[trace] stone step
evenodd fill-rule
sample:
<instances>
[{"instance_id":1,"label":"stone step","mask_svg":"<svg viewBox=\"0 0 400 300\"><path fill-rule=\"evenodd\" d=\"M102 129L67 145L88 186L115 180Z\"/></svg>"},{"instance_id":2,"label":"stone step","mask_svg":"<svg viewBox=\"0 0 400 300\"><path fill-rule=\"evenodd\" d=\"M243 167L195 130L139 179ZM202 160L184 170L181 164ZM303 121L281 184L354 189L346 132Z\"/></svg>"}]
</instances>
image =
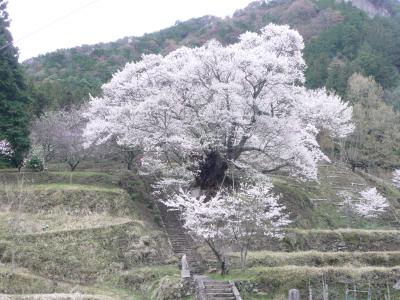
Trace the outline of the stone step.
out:
<instances>
[{"instance_id":1,"label":"stone step","mask_svg":"<svg viewBox=\"0 0 400 300\"><path fill-rule=\"evenodd\" d=\"M232 291L231 287L227 288L216 288L210 289L206 288L207 293L208 292L215 293L232 293Z\"/></svg>"},{"instance_id":2,"label":"stone step","mask_svg":"<svg viewBox=\"0 0 400 300\"><path fill-rule=\"evenodd\" d=\"M232 291L228 293L221 293L207 292L206 290L206 295L212 297L234 297L234 293L233 295Z\"/></svg>"},{"instance_id":3,"label":"stone step","mask_svg":"<svg viewBox=\"0 0 400 300\"><path fill-rule=\"evenodd\" d=\"M171 243L174 244L183 244L192 245L192 243L186 239L178 240L174 239L170 239Z\"/></svg>"},{"instance_id":4,"label":"stone step","mask_svg":"<svg viewBox=\"0 0 400 300\"><path fill-rule=\"evenodd\" d=\"M217 284L219 283L213 284L215 283L211 284L204 283L206 289L219 289L223 288L223 289L227 288L231 288L230 284Z\"/></svg>"},{"instance_id":5,"label":"stone step","mask_svg":"<svg viewBox=\"0 0 400 300\"><path fill-rule=\"evenodd\" d=\"M167 207L162 204L158 205L160 211L161 217L172 248L173 253L178 257L181 258L183 254L186 254L187 260L192 274L201 274L203 270L200 264L201 258L193 249L194 245L193 239L186 231L183 227L179 212L173 211L169 211Z\"/></svg>"}]
</instances>

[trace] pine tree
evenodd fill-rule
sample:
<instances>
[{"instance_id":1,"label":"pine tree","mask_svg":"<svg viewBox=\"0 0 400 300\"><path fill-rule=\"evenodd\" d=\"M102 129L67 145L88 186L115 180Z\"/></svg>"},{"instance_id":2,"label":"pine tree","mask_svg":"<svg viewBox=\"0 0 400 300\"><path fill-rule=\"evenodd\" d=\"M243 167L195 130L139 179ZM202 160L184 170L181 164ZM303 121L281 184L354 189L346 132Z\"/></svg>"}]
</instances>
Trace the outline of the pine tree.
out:
<instances>
[{"instance_id":1,"label":"pine tree","mask_svg":"<svg viewBox=\"0 0 400 300\"><path fill-rule=\"evenodd\" d=\"M8 28L10 23L9 22L8 14L6 10L7 4L7 0L0 0L0 91L0 139L6 139L11 143L14 154L12 160L13 165L20 167L22 163L25 154L29 148L29 141L28 137L29 133L28 127L29 119L29 109L30 99L26 90L21 70L18 61L18 50L12 44L12 37Z\"/></svg>"}]
</instances>

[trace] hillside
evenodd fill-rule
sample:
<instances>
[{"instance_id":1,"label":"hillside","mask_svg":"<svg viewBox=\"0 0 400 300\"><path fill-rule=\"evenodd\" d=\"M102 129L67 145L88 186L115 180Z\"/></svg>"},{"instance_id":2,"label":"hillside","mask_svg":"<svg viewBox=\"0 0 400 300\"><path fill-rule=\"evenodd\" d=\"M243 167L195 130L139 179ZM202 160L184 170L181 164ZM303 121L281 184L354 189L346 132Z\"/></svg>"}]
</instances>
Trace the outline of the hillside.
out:
<instances>
[{"instance_id":1,"label":"hillside","mask_svg":"<svg viewBox=\"0 0 400 300\"><path fill-rule=\"evenodd\" d=\"M155 221L149 208L145 207L139 180L135 184L136 193L129 194L119 187L120 174L89 170L72 174L65 172L27 173L2 172L0 176L2 195L0 202L0 294L59 294L51 296L59 299L71 297L71 294L79 293L90 299L126 299L133 296L141 300L140 285L144 282L157 281L160 277L177 274L177 269L170 265L171 255L165 235ZM136 295L131 291L135 287ZM13 264L19 266L14 269Z\"/></svg>"},{"instance_id":2,"label":"hillside","mask_svg":"<svg viewBox=\"0 0 400 300\"><path fill-rule=\"evenodd\" d=\"M400 167L400 89L400 10L397 3L390 0L279 0L270 2L258 1L224 19L208 16L177 23L172 27L140 37L127 37L115 42L60 50L23 62L33 98L32 112L38 116L45 110L68 108L59 115L50 111L32 125L31 148L21 169L0 167L0 299L85 299L184 300L195 299L194 290L212 293L209 299L234 300L239 290L243 300L286 300L289 289L298 288L302 299L326 299L323 295L329 292L329 299L365 299L400 299L400 169L397 183L392 182L393 170ZM256 68L267 69L261 62L270 62L268 43L277 48L275 56L285 62L293 55L296 76L286 84L286 89L277 89L264 95L266 109L251 106L249 118L243 113L257 96L257 87L275 78L262 76L247 94L251 102L243 102L243 91L224 88L224 99L213 95L221 88L220 71L211 68L218 60L206 61L207 81L196 77L194 85L185 85L192 72L197 75L203 64L192 63L185 73L173 68L169 82L161 69L141 68L133 74L145 77L153 73L161 78L160 83L151 81L149 89L137 90L130 72L114 85L118 102L121 90L128 95L149 95L149 102L109 110L106 101L100 103L100 116L87 110L85 114L67 106L84 103L89 94L98 95L102 84L127 63L149 53L165 54L181 46L194 47L214 38L225 44L236 42L239 34L248 30L257 31L270 22L292 25L304 36L306 46L303 53L309 67L304 71L301 55L302 43L294 31L292 36L296 46L285 58L281 47L293 47L270 38L276 27L264 30L261 46L254 52L237 51ZM83 133L83 127L99 129L103 126L113 137L121 134L130 143L116 146L114 138L104 145L85 147L91 138ZM231 78L240 79L239 85L255 74L253 67L243 78L237 75L243 64L234 65ZM267 143L265 151L258 146L239 147L250 137ZM175 102L174 84L184 93L184 107ZM230 97L240 100L246 109L231 110ZM155 201L160 198L180 201L173 211L167 204ZM232 164L232 154L255 150ZM209 82L213 83L204 95L195 88ZM181 268L190 270L191 280L181 280ZM238 125L256 130L231 133ZM76 169L68 169L69 158L77 160ZM279 209L275 217L284 219L281 224L268 215ZM268 174L268 179L256 172L256 165L266 167L258 171ZM305 72L306 86L302 95L300 84ZM232 149L230 138L239 141L239 146ZM325 85L329 91L309 91ZM133 114L137 107L146 107L144 112ZM224 116L225 102L232 115ZM174 115L171 126L165 111ZM331 160L319 160L324 152ZM241 125L239 118L252 121ZM246 267L242 257L249 254ZM326 121L326 131L318 129ZM185 201L193 204L185 211ZM187 111L197 104L192 115ZM183 191L176 197L175 188ZM160 148L166 156L160 159Z\"/></svg>"},{"instance_id":3,"label":"hillside","mask_svg":"<svg viewBox=\"0 0 400 300\"><path fill-rule=\"evenodd\" d=\"M1 172L0 225L0 297L5 296L12 299L45 299L66 299L73 296L88 299L193 299L182 296L183 286L179 284L177 259L171 253L171 247L159 222L158 214L152 205L141 178L128 176L133 191L130 195L118 185L127 173L82 166L74 173L65 172L57 168L41 173L17 173L5 170ZM388 182L363 173L355 174L342 165L320 165L321 183L300 184L286 177L273 176L275 188L288 208L294 221L282 240L259 237L249 253L248 269L244 272L240 270L238 254L233 251L229 254L232 266L228 278L235 281L245 299L281 299L290 288L297 287L306 295L309 283L314 289L314 295L319 295L322 281L329 284L332 299L343 295L346 282L356 284L358 288L366 287L373 280L373 294L382 298L388 284L393 285L398 278L400 261L400 235L396 218L400 208L397 200L400 196L400 192ZM338 190L347 190L354 193L368 186L376 186L390 201L391 209L380 218L369 221L343 209L337 196ZM215 273L215 259L206 246L199 244L201 252L212 278L223 279ZM25 183L22 189L15 184L21 183L23 177ZM390 288L392 297L396 295L396 290ZM13 268L13 255L17 268Z\"/></svg>"},{"instance_id":4,"label":"hillside","mask_svg":"<svg viewBox=\"0 0 400 300\"><path fill-rule=\"evenodd\" d=\"M288 24L298 30L308 43L305 52L306 58L310 66L308 76L309 85L313 87L327 84L341 94L343 87L331 83L337 72L346 73L339 84L346 81L350 73L361 69L365 71L365 75L374 75L383 86L392 88L396 86L397 70L386 66L400 59L397 53L393 52L400 42L398 21L397 16L398 4L387 1L374 2L362 1L354 2L355 6L361 7L367 3L376 8L377 17L373 19L348 3L329 0L280 0L271 2L257 1L243 9L236 11L234 15L223 19L209 16L178 22L172 27L140 37L126 37L115 42L84 46L60 50L27 60L23 63L27 76L35 90L36 112L49 108L67 106L73 103L82 103L90 94L97 95L100 91L100 86L111 78L112 74L129 62L140 59L142 54L155 53L165 54L181 46L199 46L211 39L216 39L225 44L235 42L240 34L246 31L257 31L268 23ZM350 60L355 62L350 70L334 70L335 74L331 74L331 62L336 62L336 57L341 61ZM365 60L380 60L378 65L367 68ZM362 61L356 57L361 50L365 54ZM382 45L387 46L382 54ZM381 31L386 32L382 37ZM349 50L349 43L353 45Z\"/></svg>"}]
</instances>

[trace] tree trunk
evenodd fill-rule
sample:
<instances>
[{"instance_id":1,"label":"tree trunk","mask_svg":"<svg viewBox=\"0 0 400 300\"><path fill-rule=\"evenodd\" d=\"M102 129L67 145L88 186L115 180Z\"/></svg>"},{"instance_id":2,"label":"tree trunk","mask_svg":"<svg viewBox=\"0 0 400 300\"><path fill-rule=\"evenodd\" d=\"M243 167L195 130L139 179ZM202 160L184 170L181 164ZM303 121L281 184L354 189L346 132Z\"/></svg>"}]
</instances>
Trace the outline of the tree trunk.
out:
<instances>
[{"instance_id":1,"label":"tree trunk","mask_svg":"<svg viewBox=\"0 0 400 300\"><path fill-rule=\"evenodd\" d=\"M80 162L81 161L77 161L74 165L74 163L68 163L70 167L70 171L73 172L76 168Z\"/></svg>"},{"instance_id":2,"label":"tree trunk","mask_svg":"<svg viewBox=\"0 0 400 300\"><path fill-rule=\"evenodd\" d=\"M134 166L134 160L136 156L136 151L132 150L127 150L125 153L125 158L127 165L127 169L130 171L132 171Z\"/></svg>"},{"instance_id":3,"label":"tree trunk","mask_svg":"<svg viewBox=\"0 0 400 300\"><path fill-rule=\"evenodd\" d=\"M241 248L241 269L244 270L246 269L247 259L248 252L248 248L247 247L245 248Z\"/></svg>"},{"instance_id":4,"label":"tree trunk","mask_svg":"<svg viewBox=\"0 0 400 300\"><path fill-rule=\"evenodd\" d=\"M133 161L132 160L128 160L127 163L127 170L132 171L133 167Z\"/></svg>"},{"instance_id":5,"label":"tree trunk","mask_svg":"<svg viewBox=\"0 0 400 300\"><path fill-rule=\"evenodd\" d=\"M196 178L196 182L197 186L204 190L208 190L212 191L218 188L222 185L227 185L231 184L231 179L225 174L228 168L228 164L224 158L217 152L213 151L208 154L205 160L200 163L200 170L199 174Z\"/></svg>"},{"instance_id":6,"label":"tree trunk","mask_svg":"<svg viewBox=\"0 0 400 300\"><path fill-rule=\"evenodd\" d=\"M14 272L16 268L15 258L16 254L15 245L13 245L11 251L11 268L12 272Z\"/></svg>"},{"instance_id":7,"label":"tree trunk","mask_svg":"<svg viewBox=\"0 0 400 300\"><path fill-rule=\"evenodd\" d=\"M206 240L207 245L208 245L217 259L218 263L220 266L221 271L221 275L226 275L228 272L228 263L224 255L218 251L218 250L215 246L214 242L211 240Z\"/></svg>"}]
</instances>

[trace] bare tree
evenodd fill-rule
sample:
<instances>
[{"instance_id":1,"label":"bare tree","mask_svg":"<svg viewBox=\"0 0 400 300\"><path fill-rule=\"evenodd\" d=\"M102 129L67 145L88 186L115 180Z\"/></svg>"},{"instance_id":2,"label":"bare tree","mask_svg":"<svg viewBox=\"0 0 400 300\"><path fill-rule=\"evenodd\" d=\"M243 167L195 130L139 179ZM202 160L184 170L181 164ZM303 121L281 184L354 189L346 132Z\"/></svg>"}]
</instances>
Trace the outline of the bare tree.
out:
<instances>
[{"instance_id":1,"label":"bare tree","mask_svg":"<svg viewBox=\"0 0 400 300\"><path fill-rule=\"evenodd\" d=\"M43 150L45 162L52 160L55 160L67 163L72 171L74 171L78 165L86 156L88 150L83 147L84 143L82 133L87 121L82 116L81 112L76 108L72 107L67 111L47 112L32 123L32 139L34 144L40 145Z\"/></svg>"},{"instance_id":2,"label":"bare tree","mask_svg":"<svg viewBox=\"0 0 400 300\"><path fill-rule=\"evenodd\" d=\"M31 128L31 138L34 144L41 146L43 152L45 163L55 158L56 150L56 137L55 135L58 124L57 123L60 116L60 112L48 111L50 112L46 112L38 118L33 121Z\"/></svg>"},{"instance_id":3,"label":"bare tree","mask_svg":"<svg viewBox=\"0 0 400 300\"><path fill-rule=\"evenodd\" d=\"M71 108L70 110L61 112L57 124L55 136L57 147L57 152L56 157L61 161L66 162L69 166L71 171L74 171L80 162L86 157L87 149L84 148L84 142L82 134L84 128L86 124L86 120L82 116L79 110L75 108Z\"/></svg>"}]
</instances>

